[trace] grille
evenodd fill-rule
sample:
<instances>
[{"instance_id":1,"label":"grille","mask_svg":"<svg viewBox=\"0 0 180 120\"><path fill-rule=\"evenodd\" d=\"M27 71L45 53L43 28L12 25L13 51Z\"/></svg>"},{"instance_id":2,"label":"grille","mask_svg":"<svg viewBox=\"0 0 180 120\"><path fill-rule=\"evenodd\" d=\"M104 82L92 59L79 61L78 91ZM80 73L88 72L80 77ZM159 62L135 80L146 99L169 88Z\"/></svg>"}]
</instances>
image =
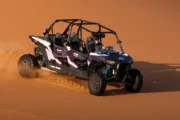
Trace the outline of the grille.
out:
<instances>
[{"instance_id":1,"label":"grille","mask_svg":"<svg viewBox=\"0 0 180 120\"><path fill-rule=\"evenodd\" d=\"M130 64L126 63L123 63L119 64L119 65L118 69L117 67L116 75L116 79L121 79L127 74L127 70L128 70ZM118 66L118 65L117 65L117 66Z\"/></svg>"},{"instance_id":2,"label":"grille","mask_svg":"<svg viewBox=\"0 0 180 120\"><path fill-rule=\"evenodd\" d=\"M117 68L117 72L121 72L126 71L129 67L129 63L123 63L119 64L119 67Z\"/></svg>"}]
</instances>

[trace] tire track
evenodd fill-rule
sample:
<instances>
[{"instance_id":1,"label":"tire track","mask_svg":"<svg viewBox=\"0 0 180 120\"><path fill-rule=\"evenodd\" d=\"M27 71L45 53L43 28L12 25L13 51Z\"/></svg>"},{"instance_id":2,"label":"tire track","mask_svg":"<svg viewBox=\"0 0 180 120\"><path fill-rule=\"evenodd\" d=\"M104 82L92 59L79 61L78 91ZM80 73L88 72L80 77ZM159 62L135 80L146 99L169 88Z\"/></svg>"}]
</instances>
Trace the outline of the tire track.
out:
<instances>
[{"instance_id":1,"label":"tire track","mask_svg":"<svg viewBox=\"0 0 180 120\"><path fill-rule=\"evenodd\" d=\"M57 119L41 115L29 113L19 111L15 110L4 109L0 109L0 115L2 119L3 117L7 119L8 118L24 119L25 120L25 119L32 120L57 120Z\"/></svg>"}]
</instances>

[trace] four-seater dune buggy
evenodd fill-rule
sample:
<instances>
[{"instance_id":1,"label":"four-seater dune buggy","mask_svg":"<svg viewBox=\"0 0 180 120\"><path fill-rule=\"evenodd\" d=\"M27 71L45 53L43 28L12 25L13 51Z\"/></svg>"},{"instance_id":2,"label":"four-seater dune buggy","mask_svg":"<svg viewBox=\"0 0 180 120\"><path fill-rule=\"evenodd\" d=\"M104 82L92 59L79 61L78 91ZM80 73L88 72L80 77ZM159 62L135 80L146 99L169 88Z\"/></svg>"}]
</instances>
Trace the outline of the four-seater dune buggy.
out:
<instances>
[{"instance_id":1,"label":"four-seater dune buggy","mask_svg":"<svg viewBox=\"0 0 180 120\"><path fill-rule=\"evenodd\" d=\"M34 49L34 55L30 54L26 54L21 56L18 62L18 69L21 76L31 78L36 77L36 70L44 68L51 71L62 74L66 74L74 76L85 79L88 79L88 86L89 92L93 95L99 96L104 94L108 82L119 82L123 84L128 92L136 93L139 92L142 87L143 83L143 76L139 70L131 67L133 60L127 53L125 53L116 32L96 22L93 22L80 19L57 19L44 31L42 36L30 35L29 38L34 42L36 46ZM67 24L67 27L61 32L54 33L53 29L55 24L59 23L59 22ZM107 35L115 36L106 40ZM94 30L96 26L97 30Z\"/></svg>"}]
</instances>

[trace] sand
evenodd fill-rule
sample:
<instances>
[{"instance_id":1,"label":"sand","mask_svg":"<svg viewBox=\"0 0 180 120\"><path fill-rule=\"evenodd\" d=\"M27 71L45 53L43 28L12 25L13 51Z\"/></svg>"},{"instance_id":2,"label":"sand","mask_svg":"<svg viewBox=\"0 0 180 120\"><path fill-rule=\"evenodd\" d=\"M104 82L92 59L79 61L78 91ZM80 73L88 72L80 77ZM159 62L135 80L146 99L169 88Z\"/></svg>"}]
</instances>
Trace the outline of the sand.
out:
<instances>
[{"instance_id":1,"label":"sand","mask_svg":"<svg viewBox=\"0 0 180 120\"><path fill-rule=\"evenodd\" d=\"M88 0L85 1L81 0L57 1L59 0L41 0L37 1L33 0L22 0L12 1L9 0L1 2L0 7L1 18L0 23L1 28L0 31L0 82L0 120L111 120L117 120L121 119L126 120L136 119L141 120L159 120L163 119L172 120L180 120L180 73L180 56L177 52L180 51L179 43L180 25L180 2L177 0L170 1L156 0L147 1L141 0L128 1L124 0L108 0L104 1ZM42 72L41 77L34 79L29 79L23 78L18 74L17 67L17 62L20 56L26 53L32 53L34 45L28 38L29 35L41 35L44 30L57 18L80 18L99 22L115 30L122 41L125 51L133 57L135 62L132 66L141 70L144 76L144 86L140 93L134 94L127 93L120 85L109 85L104 96L98 97L90 95L87 88L87 81L78 79L72 76L60 75L48 72Z\"/></svg>"}]
</instances>

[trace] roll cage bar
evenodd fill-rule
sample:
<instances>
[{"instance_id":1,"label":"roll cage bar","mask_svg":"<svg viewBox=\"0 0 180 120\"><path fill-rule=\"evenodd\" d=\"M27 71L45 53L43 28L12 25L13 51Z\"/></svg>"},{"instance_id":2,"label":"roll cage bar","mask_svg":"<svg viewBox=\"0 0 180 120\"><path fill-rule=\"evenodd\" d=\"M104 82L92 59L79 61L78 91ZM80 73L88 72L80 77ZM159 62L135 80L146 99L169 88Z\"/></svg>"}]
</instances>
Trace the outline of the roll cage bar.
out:
<instances>
[{"instance_id":1,"label":"roll cage bar","mask_svg":"<svg viewBox=\"0 0 180 120\"><path fill-rule=\"evenodd\" d=\"M62 22L69 23L69 24L63 33L64 34L66 34L70 29L70 34L72 30L73 25L74 26L75 25L79 27L77 31L78 36L80 31L81 35L82 33L82 29L86 30L88 32L93 33L97 33L97 31L95 32L88 29L82 26L83 25L97 25L99 28L98 32L106 34L110 33L115 35L118 43L120 43L123 41L120 41L115 31L111 30L111 29L104 26L96 22L89 21L80 19L56 19L50 26L50 27L46 29L43 33L44 37L45 36L52 30L53 33L53 26L58 22ZM102 29L103 28L106 30L108 31L101 31Z\"/></svg>"}]
</instances>

